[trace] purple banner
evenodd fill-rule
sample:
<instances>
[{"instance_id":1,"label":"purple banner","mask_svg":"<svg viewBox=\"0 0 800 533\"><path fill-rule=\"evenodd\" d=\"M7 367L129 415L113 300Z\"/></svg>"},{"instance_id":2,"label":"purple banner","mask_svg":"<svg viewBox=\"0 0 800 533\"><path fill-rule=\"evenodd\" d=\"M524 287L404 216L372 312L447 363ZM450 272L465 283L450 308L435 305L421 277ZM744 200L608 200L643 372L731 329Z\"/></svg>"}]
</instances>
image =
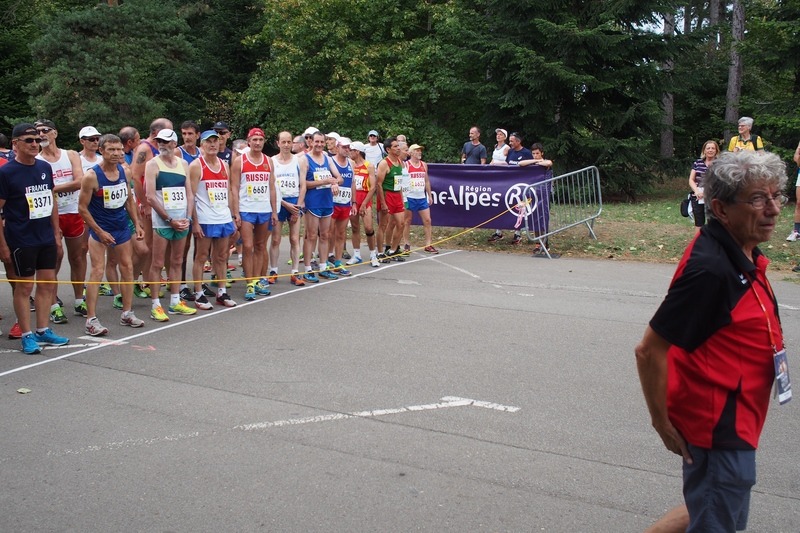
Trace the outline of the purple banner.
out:
<instances>
[{"instance_id":1,"label":"purple banner","mask_svg":"<svg viewBox=\"0 0 800 533\"><path fill-rule=\"evenodd\" d=\"M524 215L530 217L530 224L536 233L546 233L549 216L549 199L550 183L529 190L528 186L547 180L552 176L548 168L533 165L524 167L510 166L444 164L428 164L433 200L431 207L432 224L438 226L471 228L492 220L481 227L489 229L513 229L518 222L518 213L521 208ZM422 224L415 214L412 224Z\"/></svg>"}]
</instances>

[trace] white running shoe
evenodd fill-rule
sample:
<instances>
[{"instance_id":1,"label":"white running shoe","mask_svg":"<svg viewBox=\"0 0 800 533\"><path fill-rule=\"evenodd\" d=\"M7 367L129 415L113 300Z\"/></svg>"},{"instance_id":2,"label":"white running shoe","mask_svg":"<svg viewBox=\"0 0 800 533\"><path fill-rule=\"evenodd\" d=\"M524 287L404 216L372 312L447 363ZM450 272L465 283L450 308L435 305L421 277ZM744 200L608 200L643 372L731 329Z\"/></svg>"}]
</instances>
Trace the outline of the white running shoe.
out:
<instances>
[{"instance_id":1,"label":"white running shoe","mask_svg":"<svg viewBox=\"0 0 800 533\"><path fill-rule=\"evenodd\" d=\"M800 237L800 233L797 233L799 232L793 230L786 239L786 241L793 242L797 241Z\"/></svg>"}]
</instances>

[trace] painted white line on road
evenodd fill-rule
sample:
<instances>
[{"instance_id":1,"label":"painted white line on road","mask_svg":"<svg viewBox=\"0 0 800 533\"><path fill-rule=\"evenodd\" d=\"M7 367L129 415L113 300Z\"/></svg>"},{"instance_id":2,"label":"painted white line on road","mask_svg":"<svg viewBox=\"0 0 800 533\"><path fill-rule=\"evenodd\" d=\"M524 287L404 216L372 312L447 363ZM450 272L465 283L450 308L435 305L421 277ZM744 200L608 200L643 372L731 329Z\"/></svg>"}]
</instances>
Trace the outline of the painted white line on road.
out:
<instances>
[{"instance_id":1,"label":"painted white line on road","mask_svg":"<svg viewBox=\"0 0 800 533\"><path fill-rule=\"evenodd\" d=\"M202 312L179 322L165 324L153 329L147 329L135 334L105 343L79 344L66 345L58 348L82 348L80 350L59 356L42 360L26 365L0 372L0 377L16 373L102 348L109 344L123 344L128 343L132 340L141 337L215 316L221 313L232 312L250 305L258 305L276 298L284 297L301 291L325 286L374 273L373 268L349 277L342 277L338 279L317 284L310 284L253 301L238 304L237 307L216 309L210 312ZM435 256L424 256L419 258L381 266L378 270L385 270L390 268L412 264L416 262L433 260ZM460 252L460 250L455 250L448 252L442 253L435 257L441 257ZM8 353L18 352L22 350L7 350L0 353Z\"/></svg>"},{"instance_id":2,"label":"painted white line on road","mask_svg":"<svg viewBox=\"0 0 800 533\"><path fill-rule=\"evenodd\" d=\"M446 396L436 403L416 405L394 408L368 410L349 413L338 413L247 424L234 426L230 431L260 431L275 428L333 421L362 418L370 418L407 413L428 411L456 407L467 407L472 406L512 413L519 411L519 407L505 405L484 401L451 396ZM58 457L104 451L109 451L186 440L202 436L199 432L190 432L151 438L135 438L98 445L85 446L81 448L47 452L47 456Z\"/></svg>"},{"instance_id":3,"label":"painted white line on road","mask_svg":"<svg viewBox=\"0 0 800 533\"><path fill-rule=\"evenodd\" d=\"M796 310L800 310L800 307L796 307L783 304L780 304L779 302L779 308L795 311Z\"/></svg>"}]
</instances>

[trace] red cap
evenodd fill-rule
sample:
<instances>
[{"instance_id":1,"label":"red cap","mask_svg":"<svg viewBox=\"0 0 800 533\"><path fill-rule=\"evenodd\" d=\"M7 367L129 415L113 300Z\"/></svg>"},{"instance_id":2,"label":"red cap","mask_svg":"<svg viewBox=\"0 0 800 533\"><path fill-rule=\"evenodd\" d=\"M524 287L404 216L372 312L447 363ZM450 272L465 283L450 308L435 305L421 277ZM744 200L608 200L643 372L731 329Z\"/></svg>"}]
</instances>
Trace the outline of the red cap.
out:
<instances>
[{"instance_id":1,"label":"red cap","mask_svg":"<svg viewBox=\"0 0 800 533\"><path fill-rule=\"evenodd\" d=\"M262 129L257 127L253 127L255 128L250 129L247 136L248 139L252 137L257 136L265 137L265 135Z\"/></svg>"}]
</instances>

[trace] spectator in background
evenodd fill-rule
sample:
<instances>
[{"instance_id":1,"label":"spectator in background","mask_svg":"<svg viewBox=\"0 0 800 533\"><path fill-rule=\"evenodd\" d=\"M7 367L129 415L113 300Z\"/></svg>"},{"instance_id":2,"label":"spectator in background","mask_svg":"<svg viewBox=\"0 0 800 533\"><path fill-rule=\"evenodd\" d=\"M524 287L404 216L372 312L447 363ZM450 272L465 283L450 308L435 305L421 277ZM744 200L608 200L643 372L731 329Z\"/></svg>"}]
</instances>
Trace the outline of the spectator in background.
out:
<instances>
[{"instance_id":1,"label":"spectator in background","mask_svg":"<svg viewBox=\"0 0 800 533\"><path fill-rule=\"evenodd\" d=\"M753 137L751 133L751 129L754 123L753 119L749 117L740 117L737 128L739 133L731 139L728 148L728 152L736 152L744 150L754 151L762 151L764 148L763 142L760 136Z\"/></svg>"},{"instance_id":2,"label":"spectator in background","mask_svg":"<svg viewBox=\"0 0 800 533\"><path fill-rule=\"evenodd\" d=\"M379 136L377 130L370 130L368 134L368 142L365 146L364 151L366 160L370 162L371 165L377 169L378 165L387 154L387 153L382 143L379 143Z\"/></svg>"},{"instance_id":3,"label":"spectator in background","mask_svg":"<svg viewBox=\"0 0 800 533\"><path fill-rule=\"evenodd\" d=\"M497 143L494 148L492 155L491 165L508 165L506 160L510 148L506 141L508 137L507 129L496 128L496 137Z\"/></svg>"},{"instance_id":4,"label":"spectator in background","mask_svg":"<svg viewBox=\"0 0 800 533\"><path fill-rule=\"evenodd\" d=\"M705 203L703 191L704 191L704 176L712 162L716 159L720 151L718 144L714 140L709 140L704 143L699 159L693 163L689 179L689 185L693 192L691 202L696 230L698 232L705 223Z\"/></svg>"},{"instance_id":5,"label":"spectator in background","mask_svg":"<svg viewBox=\"0 0 800 533\"><path fill-rule=\"evenodd\" d=\"M800 238L800 168L798 168L796 183L796 199L794 215L794 228L786 240L792 242ZM800 167L800 142L795 151L793 158L796 164ZM800 263L792 269L795 272L800 272Z\"/></svg>"},{"instance_id":6,"label":"spectator in background","mask_svg":"<svg viewBox=\"0 0 800 533\"><path fill-rule=\"evenodd\" d=\"M133 161L134 152L141 142L140 134L136 128L132 126L126 126L121 128L118 135L123 144L125 163L130 166Z\"/></svg>"},{"instance_id":7,"label":"spectator in background","mask_svg":"<svg viewBox=\"0 0 800 533\"><path fill-rule=\"evenodd\" d=\"M523 146L523 139L519 133L513 132L509 138L509 142L510 148L508 152L506 161L508 165L515 166L520 166L525 161L533 161L534 157L531 151ZM503 239L503 234L501 230L497 229L493 235L487 240L490 242L495 242ZM516 229L511 244L520 244L521 240L521 231ZM531 163L525 163L524 166Z\"/></svg>"},{"instance_id":8,"label":"spectator in background","mask_svg":"<svg viewBox=\"0 0 800 533\"><path fill-rule=\"evenodd\" d=\"M480 141L481 130L477 126L473 126L469 132L469 140L462 146L461 159L462 164L486 164L487 156L487 152L485 146Z\"/></svg>"},{"instance_id":9,"label":"spectator in background","mask_svg":"<svg viewBox=\"0 0 800 533\"><path fill-rule=\"evenodd\" d=\"M0 158L7 160L13 159L13 153L10 149L10 142L8 138L5 134L0 133Z\"/></svg>"},{"instance_id":10,"label":"spectator in background","mask_svg":"<svg viewBox=\"0 0 800 533\"><path fill-rule=\"evenodd\" d=\"M231 130L227 123L223 121L219 121L214 124L213 130L219 135L219 151L217 157L226 163L230 168L233 158L233 150L226 145L231 136Z\"/></svg>"},{"instance_id":11,"label":"spectator in background","mask_svg":"<svg viewBox=\"0 0 800 533\"><path fill-rule=\"evenodd\" d=\"M304 153L305 149L305 142L303 136L299 135L293 138L291 145L291 153L295 155Z\"/></svg>"}]
</instances>

